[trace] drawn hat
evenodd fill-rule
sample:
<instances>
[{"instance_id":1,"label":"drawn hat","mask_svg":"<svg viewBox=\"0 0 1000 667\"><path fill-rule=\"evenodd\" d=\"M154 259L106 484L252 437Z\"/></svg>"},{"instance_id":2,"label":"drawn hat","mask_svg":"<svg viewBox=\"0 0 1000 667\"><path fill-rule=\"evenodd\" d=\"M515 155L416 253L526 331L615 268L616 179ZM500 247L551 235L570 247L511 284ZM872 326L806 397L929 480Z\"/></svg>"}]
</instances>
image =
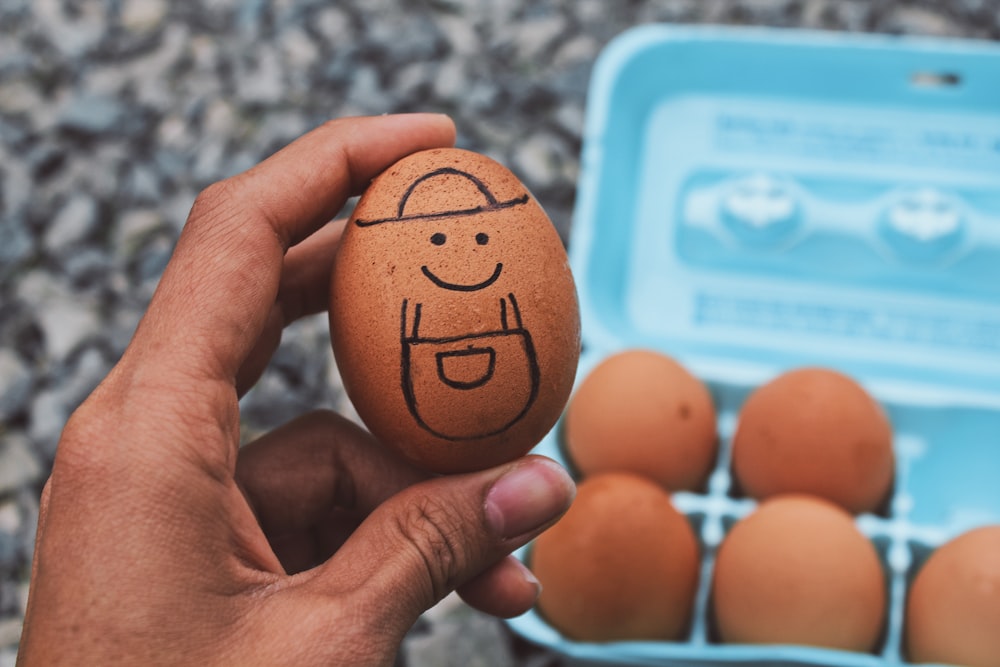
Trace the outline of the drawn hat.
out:
<instances>
[{"instance_id":1,"label":"drawn hat","mask_svg":"<svg viewBox=\"0 0 1000 667\"><path fill-rule=\"evenodd\" d=\"M467 216L514 207L528 202L528 194L500 202L481 180L469 173L449 166L432 171L417 178L407 189L400 199L395 216L369 220L356 219L354 224L364 227L385 223ZM455 202L464 202L460 207L441 206Z\"/></svg>"}]
</instances>

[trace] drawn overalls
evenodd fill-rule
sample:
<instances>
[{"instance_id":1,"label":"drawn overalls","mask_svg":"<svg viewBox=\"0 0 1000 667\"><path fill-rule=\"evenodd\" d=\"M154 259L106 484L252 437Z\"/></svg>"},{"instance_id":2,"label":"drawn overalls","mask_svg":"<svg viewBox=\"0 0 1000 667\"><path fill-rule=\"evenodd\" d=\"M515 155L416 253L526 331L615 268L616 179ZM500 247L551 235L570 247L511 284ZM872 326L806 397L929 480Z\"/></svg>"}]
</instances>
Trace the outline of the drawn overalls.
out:
<instances>
[{"instance_id":1,"label":"drawn overalls","mask_svg":"<svg viewBox=\"0 0 1000 667\"><path fill-rule=\"evenodd\" d=\"M538 392L539 370L530 334L523 328L519 309L512 293L500 300L501 330L449 337L424 338L419 335L421 304L415 304L411 322L407 302L403 301L401 318L402 344L402 386L409 410L421 427L441 438L451 440L475 439L500 433L522 418L534 401ZM464 432L457 431L455 412L475 416ZM515 326L510 326L508 307ZM514 400L497 400L501 397Z\"/></svg>"}]
</instances>

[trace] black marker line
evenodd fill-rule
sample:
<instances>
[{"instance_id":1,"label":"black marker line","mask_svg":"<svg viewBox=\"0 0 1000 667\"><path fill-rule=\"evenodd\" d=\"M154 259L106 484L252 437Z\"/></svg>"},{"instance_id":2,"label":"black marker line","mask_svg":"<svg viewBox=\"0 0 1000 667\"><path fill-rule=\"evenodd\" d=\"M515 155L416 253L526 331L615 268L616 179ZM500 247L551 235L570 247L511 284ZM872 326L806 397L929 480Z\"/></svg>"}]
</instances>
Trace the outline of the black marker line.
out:
<instances>
[{"instance_id":1,"label":"black marker line","mask_svg":"<svg viewBox=\"0 0 1000 667\"><path fill-rule=\"evenodd\" d=\"M490 437L501 434L524 417L530 409L537 398L539 392L540 374L536 353L530 335L527 331L516 331L521 334L522 348L529 366L530 389L528 398L522 410L513 418L501 427L487 432L464 436L451 436L434 430L420 416L410 374L410 345L403 343L401 359L401 388L409 411L419 426L436 437L453 442ZM428 342L445 342L470 338L474 336L460 336L450 339L424 339ZM502 335L494 332L473 337L479 338Z\"/></svg>"},{"instance_id":2,"label":"black marker line","mask_svg":"<svg viewBox=\"0 0 1000 667\"><path fill-rule=\"evenodd\" d=\"M508 297L510 301L512 309L518 329L523 329L523 324L521 318L520 311L516 300L513 294L509 292Z\"/></svg>"},{"instance_id":3,"label":"black marker line","mask_svg":"<svg viewBox=\"0 0 1000 667\"><path fill-rule=\"evenodd\" d=\"M486 199L490 207L496 206L498 202L495 197L486 185L480 179L469 173L452 167L443 167L425 174L414 181L401 198L398 205L397 218L402 218L406 203L419 184L426 180L442 175L455 175L464 177L472 182Z\"/></svg>"},{"instance_id":4,"label":"black marker line","mask_svg":"<svg viewBox=\"0 0 1000 667\"><path fill-rule=\"evenodd\" d=\"M503 263L497 263L494 271L492 275L484 281L476 284L468 285L449 283L439 278L430 271L426 265L421 267L422 273L437 286L446 289L456 291L476 291L492 285L499 277L503 267Z\"/></svg>"},{"instance_id":5,"label":"black marker line","mask_svg":"<svg viewBox=\"0 0 1000 667\"><path fill-rule=\"evenodd\" d=\"M400 333L402 342L407 340L407 333L406 329L407 321L407 312L408 300L404 298L402 302L401 311L401 316Z\"/></svg>"},{"instance_id":6,"label":"black marker line","mask_svg":"<svg viewBox=\"0 0 1000 667\"><path fill-rule=\"evenodd\" d=\"M418 338L418 331L421 317L422 309L422 303L416 303L414 311L413 334L413 338L416 339Z\"/></svg>"},{"instance_id":7,"label":"black marker line","mask_svg":"<svg viewBox=\"0 0 1000 667\"><path fill-rule=\"evenodd\" d=\"M528 199L528 194L518 198L499 203L493 206L481 206L469 209L461 209L425 214L413 214L401 217L391 217L373 220L356 220L355 225L361 227L367 227L390 222L405 222L419 220L429 220L469 216L511 208L526 203Z\"/></svg>"},{"instance_id":8,"label":"black marker line","mask_svg":"<svg viewBox=\"0 0 1000 667\"><path fill-rule=\"evenodd\" d=\"M355 224L360 227L365 227L390 222L402 222L423 219L435 219L466 216L509 208L527 203L530 195L526 194L500 203L489 189L481 180L469 173L450 167L445 167L425 174L413 182L401 198L397 208L397 216L371 220L355 220ZM468 179L474 184L487 201L487 205L464 209L459 209L434 213L418 213L407 215L403 214L407 201L419 184L428 179L439 175L457 175Z\"/></svg>"},{"instance_id":9,"label":"black marker line","mask_svg":"<svg viewBox=\"0 0 1000 667\"><path fill-rule=\"evenodd\" d=\"M507 315L507 304L505 299L501 298L500 300L501 310L501 322L502 328L505 332L508 328Z\"/></svg>"},{"instance_id":10,"label":"black marker line","mask_svg":"<svg viewBox=\"0 0 1000 667\"><path fill-rule=\"evenodd\" d=\"M484 385L492 378L495 371L496 355L495 349L491 347L470 347L465 349L441 352L435 354L438 377L444 384L453 388L464 390L473 389ZM485 354L489 355L488 366L485 374L478 379L468 382L454 380L448 377L444 368L444 361L449 358L456 357L462 357Z\"/></svg>"},{"instance_id":11,"label":"black marker line","mask_svg":"<svg viewBox=\"0 0 1000 667\"><path fill-rule=\"evenodd\" d=\"M404 342L411 344L432 343L449 343L468 340L472 341L486 338L501 337L507 334L527 334L528 332L523 329L509 329L505 331L494 331L443 337L412 337L404 339Z\"/></svg>"}]
</instances>

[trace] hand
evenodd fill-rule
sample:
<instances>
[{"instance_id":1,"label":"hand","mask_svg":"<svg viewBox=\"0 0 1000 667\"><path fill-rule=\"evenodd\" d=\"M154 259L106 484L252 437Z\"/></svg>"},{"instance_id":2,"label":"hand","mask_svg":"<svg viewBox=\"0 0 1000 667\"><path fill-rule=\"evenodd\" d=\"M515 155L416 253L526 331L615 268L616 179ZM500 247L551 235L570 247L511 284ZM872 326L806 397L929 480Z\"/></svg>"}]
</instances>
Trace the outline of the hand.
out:
<instances>
[{"instance_id":1,"label":"hand","mask_svg":"<svg viewBox=\"0 0 1000 667\"><path fill-rule=\"evenodd\" d=\"M441 116L411 115L333 121L308 134L250 171L207 188L198 198L153 300L122 359L66 425L42 499L29 602L19 656L20 664L297 664L391 664L404 634L422 612L456 587L468 603L497 616L521 613L535 601L538 582L509 554L556 520L572 500L573 486L565 472L551 461L533 456L481 473L428 479L381 447L366 432L330 412L307 414L240 450L238 396L260 376L289 321L326 308L331 260L342 226L325 223L376 174L409 152L453 143L454 126Z\"/></svg>"}]
</instances>

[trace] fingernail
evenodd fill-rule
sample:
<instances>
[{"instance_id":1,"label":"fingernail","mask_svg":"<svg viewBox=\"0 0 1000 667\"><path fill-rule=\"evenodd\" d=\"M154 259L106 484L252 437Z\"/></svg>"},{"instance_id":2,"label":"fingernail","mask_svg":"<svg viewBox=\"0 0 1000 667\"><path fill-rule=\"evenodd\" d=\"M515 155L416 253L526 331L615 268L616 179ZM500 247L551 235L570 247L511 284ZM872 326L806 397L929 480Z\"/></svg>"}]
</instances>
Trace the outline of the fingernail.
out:
<instances>
[{"instance_id":1,"label":"fingernail","mask_svg":"<svg viewBox=\"0 0 1000 667\"><path fill-rule=\"evenodd\" d=\"M486 497L485 510L487 520L494 531L504 539L513 538L534 530L556 518L568 508L575 494L575 485L565 470L553 461L542 458L535 458L519 463L495 482Z\"/></svg>"},{"instance_id":2,"label":"fingernail","mask_svg":"<svg viewBox=\"0 0 1000 667\"><path fill-rule=\"evenodd\" d=\"M535 600L537 600L540 595L542 590L542 586L540 582L534 574L526 565L516 558L512 558L513 561L517 566L521 574L526 582L533 586L535 593Z\"/></svg>"}]
</instances>

